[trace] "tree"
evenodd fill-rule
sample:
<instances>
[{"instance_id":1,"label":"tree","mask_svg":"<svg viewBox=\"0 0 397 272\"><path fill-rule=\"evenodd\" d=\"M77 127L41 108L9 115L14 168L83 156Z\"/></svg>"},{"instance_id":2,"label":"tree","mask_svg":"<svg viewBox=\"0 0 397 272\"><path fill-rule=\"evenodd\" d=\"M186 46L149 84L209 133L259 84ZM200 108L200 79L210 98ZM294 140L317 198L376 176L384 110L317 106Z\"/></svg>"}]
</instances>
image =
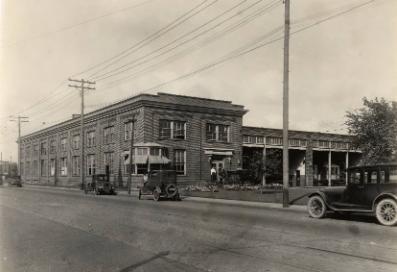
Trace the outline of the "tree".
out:
<instances>
[{"instance_id":1,"label":"tree","mask_svg":"<svg viewBox=\"0 0 397 272\"><path fill-rule=\"evenodd\" d=\"M371 164L383 162L389 162L395 158L397 149L397 102L395 101L388 102L384 98L371 100L370 100L365 97L363 99L363 107L353 111L348 111L346 115L347 119L345 123L348 128L349 134L354 135L353 143L353 147L357 148L363 152L361 164Z\"/></svg>"}]
</instances>

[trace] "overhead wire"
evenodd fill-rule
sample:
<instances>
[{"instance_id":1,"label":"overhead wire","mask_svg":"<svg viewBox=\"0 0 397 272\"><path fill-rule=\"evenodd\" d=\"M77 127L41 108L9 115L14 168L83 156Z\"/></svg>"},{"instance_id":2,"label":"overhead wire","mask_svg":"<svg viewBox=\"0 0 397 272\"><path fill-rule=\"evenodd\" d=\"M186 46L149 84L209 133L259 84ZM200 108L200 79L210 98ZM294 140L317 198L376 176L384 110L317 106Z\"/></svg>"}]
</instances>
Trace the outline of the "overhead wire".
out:
<instances>
[{"instance_id":1,"label":"overhead wire","mask_svg":"<svg viewBox=\"0 0 397 272\"><path fill-rule=\"evenodd\" d=\"M212 42L221 38L227 34L235 31L244 26L253 20L266 13L270 11L279 5L281 5L281 1L277 0L270 4L261 8L246 16L239 21L215 33L209 37L202 41L198 42L178 53L170 56L164 59L145 68L140 70L121 78L106 83L105 86L111 86L111 87L119 85L115 83L121 82L135 78L141 74L145 74L149 71L159 68L160 65L167 64L196 50L201 49L205 46Z\"/></svg>"},{"instance_id":2,"label":"overhead wire","mask_svg":"<svg viewBox=\"0 0 397 272\"><path fill-rule=\"evenodd\" d=\"M95 80L103 79L103 77L127 67L131 64L136 63L136 62L156 53L169 46L177 42L201 29L215 21L223 16L228 13L232 11L245 3L250 0L243 0L234 5L226 10L209 20L190 31L186 32L179 36L175 39L148 53L111 70L101 74L90 77L90 79ZM250 7L251 7L259 3L264 0L259 0L250 5ZM127 71L129 69L127 68L119 72Z\"/></svg>"},{"instance_id":3,"label":"overhead wire","mask_svg":"<svg viewBox=\"0 0 397 272\"><path fill-rule=\"evenodd\" d=\"M101 71L107 68L111 65L118 62L118 61L126 56L135 52L141 48L154 40L159 38L170 31L174 29L183 23L201 12L216 3L219 0L214 0L207 5L201 8L200 7L210 0L204 0L186 12L155 32L151 34L142 40L123 50L115 55L100 62L74 75L72 77L86 73L105 64L107 64L96 72L90 75L89 78L91 78L96 73ZM194 11L199 8L200 10Z\"/></svg>"},{"instance_id":4,"label":"overhead wire","mask_svg":"<svg viewBox=\"0 0 397 272\"><path fill-rule=\"evenodd\" d=\"M19 40L9 43L5 46L10 46L15 45L20 43L45 37L73 29L82 25L84 25L101 19L112 15L127 11L128 10L137 8L155 0L147 0L140 3L133 5L128 6L121 9L88 19L78 23L63 27L53 31L46 32L20 40ZM1 42L3 43L5 41L0 41Z\"/></svg>"},{"instance_id":5,"label":"overhead wire","mask_svg":"<svg viewBox=\"0 0 397 272\"><path fill-rule=\"evenodd\" d=\"M149 88L144 90L143 92L148 92L158 88L191 76L209 69L219 65L225 62L247 54L281 40L284 38L284 34L282 36L266 42L249 49L237 53L229 54L215 62L211 63L191 72L187 73L183 75L168 81L161 83ZM291 31L290 36L294 35L316 26L323 23L346 14L351 12L355 10L366 6L376 1L377 0L371 0L354 6L348 9L326 17L311 24L294 31Z\"/></svg>"}]
</instances>

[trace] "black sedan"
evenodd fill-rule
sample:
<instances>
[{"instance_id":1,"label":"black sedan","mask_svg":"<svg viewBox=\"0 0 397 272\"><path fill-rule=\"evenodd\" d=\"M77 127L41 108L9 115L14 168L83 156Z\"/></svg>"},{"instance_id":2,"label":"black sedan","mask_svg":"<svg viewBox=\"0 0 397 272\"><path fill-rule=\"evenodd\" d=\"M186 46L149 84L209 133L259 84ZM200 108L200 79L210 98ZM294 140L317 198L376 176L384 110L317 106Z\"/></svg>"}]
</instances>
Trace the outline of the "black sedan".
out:
<instances>
[{"instance_id":1,"label":"black sedan","mask_svg":"<svg viewBox=\"0 0 397 272\"><path fill-rule=\"evenodd\" d=\"M367 213L374 214L379 222L383 225L392 226L397 224L397 164L380 164L376 165L353 167L348 169L348 183L346 187L338 188L326 188L310 194L307 206L309 215L314 218L321 218L325 216L328 211L343 213Z\"/></svg>"}]
</instances>

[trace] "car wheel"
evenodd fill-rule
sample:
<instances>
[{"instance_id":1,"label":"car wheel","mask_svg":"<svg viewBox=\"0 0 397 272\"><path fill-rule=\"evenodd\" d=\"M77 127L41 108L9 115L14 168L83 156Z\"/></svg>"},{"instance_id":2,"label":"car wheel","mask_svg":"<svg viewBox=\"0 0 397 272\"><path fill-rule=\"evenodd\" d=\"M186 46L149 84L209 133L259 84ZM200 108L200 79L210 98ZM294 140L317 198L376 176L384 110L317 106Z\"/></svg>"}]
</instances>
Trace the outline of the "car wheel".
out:
<instances>
[{"instance_id":1,"label":"car wheel","mask_svg":"<svg viewBox=\"0 0 397 272\"><path fill-rule=\"evenodd\" d=\"M153 193L153 198L155 201L159 201L160 197L160 192L159 194L158 190L154 190Z\"/></svg>"},{"instance_id":2,"label":"car wheel","mask_svg":"<svg viewBox=\"0 0 397 272\"><path fill-rule=\"evenodd\" d=\"M168 198L173 198L178 194L178 190L177 187L173 184L168 184L165 189Z\"/></svg>"},{"instance_id":3,"label":"car wheel","mask_svg":"<svg viewBox=\"0 0 397 272\"><path fill-rule=\"evenodd\" d=\"M324 201L321 196L315 195L317 196L310 197L308 201L307 208L310 217L315 218L321 218L325 216L326 210L326 206Z\"/></svg>"},{"instance_id":4,"label":"car wheel","mask_svg":"<svg viewBox=\"0 0 397 272\"><path fill-rule=\"evenodd\" d=\"M397 224L397 202L389 198L380 201L376 206L376 217L379 222L383 225L388 226L392 226Z\"/></svg>"}]
</instances>

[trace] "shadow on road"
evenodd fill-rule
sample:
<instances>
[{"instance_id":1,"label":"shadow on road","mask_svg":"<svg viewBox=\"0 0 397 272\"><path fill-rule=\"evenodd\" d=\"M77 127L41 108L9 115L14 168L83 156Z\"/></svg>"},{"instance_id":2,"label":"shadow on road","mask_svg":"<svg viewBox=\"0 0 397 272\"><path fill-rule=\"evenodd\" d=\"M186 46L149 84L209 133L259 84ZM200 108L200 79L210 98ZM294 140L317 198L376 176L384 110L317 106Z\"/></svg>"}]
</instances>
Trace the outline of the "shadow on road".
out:
<instances>
[{"instance_id":1,"label":"shadow on road","mask_svg":"<svg viewBox=\"0 0 397 272\"><path fill-rule=\"evenodd\" d=\"M161 258L165 256L169 255L170 252L168 251L163 251L147 259L132 265L127 267L120 270L120 272L128 272L132 271L137 268L150 262L159 258Z\"/></svg>"}]
</instances>

